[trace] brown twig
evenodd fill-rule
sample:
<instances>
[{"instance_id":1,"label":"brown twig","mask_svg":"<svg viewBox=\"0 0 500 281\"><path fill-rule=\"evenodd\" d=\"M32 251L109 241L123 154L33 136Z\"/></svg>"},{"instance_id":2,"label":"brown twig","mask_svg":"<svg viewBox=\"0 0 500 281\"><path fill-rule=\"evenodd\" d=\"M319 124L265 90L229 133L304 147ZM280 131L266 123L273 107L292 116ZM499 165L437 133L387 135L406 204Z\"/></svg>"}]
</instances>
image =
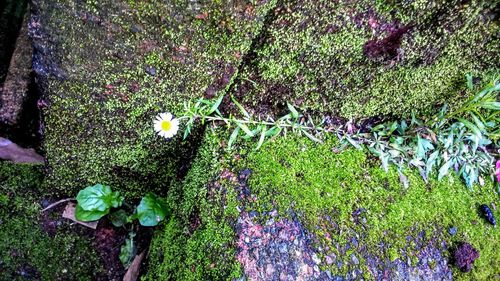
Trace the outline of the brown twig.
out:
<instances>
[{"instance_id":1,"label":"brown twig","mask_svg":"<svg viewBox=\"0 0 500 281\"><path fill-rule=\"evenodd\" d=\"M42 210L41 212L44 212L62 203L75 200L77 199L73 198L65 198L67 199L62 199L56 202L51 204Z\"/></svg>"}]
</instances>

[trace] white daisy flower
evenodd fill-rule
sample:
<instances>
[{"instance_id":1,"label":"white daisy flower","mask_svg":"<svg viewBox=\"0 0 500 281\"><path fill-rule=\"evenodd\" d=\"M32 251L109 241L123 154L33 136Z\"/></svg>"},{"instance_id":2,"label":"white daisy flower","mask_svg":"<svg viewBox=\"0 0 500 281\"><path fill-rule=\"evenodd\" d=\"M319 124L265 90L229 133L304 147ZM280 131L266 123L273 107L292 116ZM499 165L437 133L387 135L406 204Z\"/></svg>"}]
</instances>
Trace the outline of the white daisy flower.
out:
<instances>
[{"instance_id":1,"label":"white daisy flower","mask_svg":"<svg viewBox=\"0 0 500 281\"><path fill-rule=\"evenodd\" d=\"M179 128L179 120L173 117L174 116L170 113L162 113L158 115L154 121L154 129L160 137L161 136L167 138L171 138L175 135L176 135Z\"/></svg>"}]
</instances>

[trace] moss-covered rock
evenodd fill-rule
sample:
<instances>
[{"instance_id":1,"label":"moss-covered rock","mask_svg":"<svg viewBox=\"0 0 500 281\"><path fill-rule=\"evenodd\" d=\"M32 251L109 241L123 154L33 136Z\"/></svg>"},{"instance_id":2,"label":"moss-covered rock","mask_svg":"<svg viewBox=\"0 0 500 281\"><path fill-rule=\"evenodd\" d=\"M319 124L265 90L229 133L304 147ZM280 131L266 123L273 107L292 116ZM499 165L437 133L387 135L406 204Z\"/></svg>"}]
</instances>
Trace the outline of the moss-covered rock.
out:
<instances>
[{"instance_id":1,"label":"moss-covered rock","mask_svg":"<svg viewBox=\"0 0 500 281\"><path fill-rule=\"evenodd\" d=\"M40 206L40 194L41 182L43 177L42 170L39 166L18 165L0 162L0 280L94 280L102 274L98 261L98 257L91 245L89 238L75 233L73 228L67 224L61 225L56 225L58 219L52 220L48 214L42 214Z\"/></svg>"},{"instance_id":2,"label":"moss-covered rock","mask_svg":"<svg viewBox=\"0 0 500 281\"><path fill-rule=\"evenodd\" d=\"M488 280L499 274L497 265L500 261L500 256L496 250L499 233L480 216L478 206L483 203L499 205L498 198L491 182L473 191L468 190L457 177L451 176L439 182L432 180L427 185L414 170L405 172L410 184L409 188L404 188L396 171L384 172L377 160L372 160L362 152L354 150L336 152L337 141L330 139L321 145L295 137L282 138L265 145L258 151L243 147L231 153L224 152L225 141L209 133L186 180L169 193L170 203L178 207L172 219L163 230L159 230L152 244L150 267L147 280L171 279L194 280L208 276L221 280L241 275L251 278L273 278L285 272L291 276L317 278L328 276L351 278L362 276L366 279L392 278L401 277L439 280L462 279ZM462 241L468 241L481 252L471 273L465 274L448 264L449 250Z\"/></svg>"},{"instance_id":3,"label":"moss-covered rock","mask_svg":"<svg viewBox=\"0 0 500 281\"><path fill-rule=\"evenodd\" d=\"M273 109L279 109L288 101L307 109L332 113L348 118L357 118L385 115L408 116L413 111L423 114L433 111L435 105L450 101L458 103L466 96L465 74L470 72L479 77L496 68L493 58L499 46L498 25L494 20L493 4L481 1L462 2L458 1L319 1L287 1L277 9L275 18L267 29L265 40L255 52L255 57L242 71L238 85L239 97L259 111Z\"/></svg>"},{"instance_id":4,"label":"moss-covered rock","mask_svg":"<svg viewBox=\"0 0 500 281\"><path fill-rule=\"evenodd\" d=\"M495 69L495 52L499 44L491 5L483 1L454 2L318 1L175 1L166 3L158 1L39 1L34 1L31 33L35 41L35 70L39 76L47 106L43 110L45 134L44 146L50 167L47 183L59 191L72 192L88 184L105 182L138 198L140 189L162 191L175 177L184 175L195 144L174 140L175 145L166 145L154 135L151 123L156 114L163 111L179 113L184 101L204 96L213 97L228 89L258 114L271 115L278 113L287 100L305 109L349 118L388 115L408 115L412 110L424 114L432 111L435 105L447 102L458 104L468 93L465 88L465 73L470 72L479 77Z\"/></svg>"},{"instance_id":5,"label":"moss-covered rock","mask_svg":"<svg viewBox=\"0 0 500 281\"><path fill-rule=\"evenodd\" d=\"M146 190L164 191L169 182L183 172L193 149L192 144L174 140L175 146L166 144L152 131L152 121L159 112L179 112L184 101L204 96L212 97L229 84L243 57L250 47L253 38L258 34L267 11L275 5L275 1L169 1L34 1L31 31L35 44L35 57L34 68L40 78L46 106L43 110L45 134L44 146L50 168L46 184L59 192L74 193L87 184L103 182L128 193L132 197L139 197Z\"/></svg>"}]
</instances>

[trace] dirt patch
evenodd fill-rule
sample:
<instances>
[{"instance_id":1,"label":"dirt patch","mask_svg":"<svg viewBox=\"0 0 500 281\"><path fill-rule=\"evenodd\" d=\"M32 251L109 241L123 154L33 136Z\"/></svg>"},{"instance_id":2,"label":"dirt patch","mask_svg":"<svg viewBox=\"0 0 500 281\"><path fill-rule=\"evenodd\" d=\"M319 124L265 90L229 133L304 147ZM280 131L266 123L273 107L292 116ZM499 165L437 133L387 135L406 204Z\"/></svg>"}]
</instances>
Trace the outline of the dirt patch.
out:
<instances>
[{"instance_id":1,"label":"dirt patch","mask_svg":"<svg viewBox=\"0 0 500 281\"><path fill-rule=\"evenodd\" d=\"M369 59L377 61L397 60L399 55L398 51L400 47L402 37L413 27L409 26L405 26L396 29L390 32L385 38L381 39L376 39L366 42L363 48L364 49L364 53Z\"/></svg>"}]
</instances>

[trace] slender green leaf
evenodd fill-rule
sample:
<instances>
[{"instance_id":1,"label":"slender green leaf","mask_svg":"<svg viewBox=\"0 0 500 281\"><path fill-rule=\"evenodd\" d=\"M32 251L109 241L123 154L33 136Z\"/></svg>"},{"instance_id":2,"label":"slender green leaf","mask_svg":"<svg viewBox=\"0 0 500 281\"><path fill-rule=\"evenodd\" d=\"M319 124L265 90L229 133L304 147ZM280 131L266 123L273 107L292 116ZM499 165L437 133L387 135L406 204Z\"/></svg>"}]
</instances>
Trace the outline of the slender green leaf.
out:
<instances>
[{"instance_id":1,"label":"slender green leaf","mask_svg":"<svg viewBox=\"0 0 500 281\"><path fill-rule=\"evenodd\" d=\"M449 161L445 162L443 166L439 169L438 180L440 180L445 176L447 175L450 167L451 167L452 162L451 160L447 160Z\"/></svg>"},{"instance_id":2,"label":"slender green leaf","mask_svg":"<svg viewBox=\"0 0 500 281\"><path fill-rule=\"evenodd\" d=\"M362 146L350 137L351 136L345 135L345 137L344 138L354 147L359 150L362 150Z\"/></svg>"},{"instance_id":3,"label":"slender green leaf","mask_svg":"<svg viewBox=\"0 0 500 281\"><path fill-rule=\"evenodd\" d=\"M396 170L398 171L399 179L402 184L403 184L404 188L408 188L409 187L409 183L408 179L401 170L401 169Z\"/></svg>"},{"instance_id":4,"label":"slender green leaf","mask_svg":"<svg viewBox=\"0 0 500 281\"><path fill-rule=\"evenodd\" d=\"M248 135L248 134L242 137L243 139L248 140L252 138L258 134L264 126L260 125L257 128L251 131L252 133L252 135Z\"/></svg>"},{"instance_id":5,"label":"slender green leaf","mask_svg":"<svg viewBox=\"0 0 500 281\"><path fill-rule=\"evenodd\" d=\"M241 127L236 127L234 131L232 133L229 139L228 144L228 149L231 149L233 144L236 140L239 134L240 128Z\"/></svg>"},{"instance_id":6,"label":"slender green leaf","mask_svg":"<svg viewBox=\"0 0 500 281\"><path fill-rule=\"evenodd\" d=\"M463 124L468 128L475 134L478 136L481 136L482 134L480 129L475 125L469 121L462 118L457 118L457 120Z\"/></svg>"},{"instance_id":7,"label":"slender green leaf","mask_svg":"<svg viewBox=\"0 0 500 281\"><path fill-rule=\"evenodd\" d=\"M238 125L247 135L251 137L255 136L255 135L245 124L241 123L237 123L237 127Z\"/></svg>"},{"instance_id":8,"label":"slender green leaf","mask_svg":"<svg viewBox=\"0 0 500 281\"><path fill-rule=\"evenodd\" d=\"M264 126L263 125L259 140L257 146L255 150L261 149L260 148L264 142L266 135L266 127Z\"/></svg>"},{"instance_id":9,"label":"slender green leaf","mask_svg":"<svg viewBox=\"0 0 500 281\"><path fill-rule=\"evenodd\" d=\"M290 111L291 115L294 119L297 119L299 117L299 113L293 105L287 102L287 106Z\"/></svg>"},{"instance_id":10,"label":"slender green leaf","mask_svg":"<svg viewBox=\"0 0 500 281\"><path fill-rule=\"evenodd\" d=\"M248 119L250 119L250 115L249 114L241 104L232 96L231 97L231 98L233 102L240 110L243 115Z\"/></svg>"},{"instance_id":11,"label":"slender green leaf","mask_svg":"<svg viewBox=\"0 0 500 281\"><path fill-rule=\"evenodd\" d=\"M134 241L135 233L131 232L129 235L129 238L126 239L125 244L121 246L119 258L124 268L128 268L130 265L133 259L135 258L137 251Z\"/></svg>"},{"instance_id":12,"label":"slender green leaf","mask_svg":"<svg viewBox=\"0 0 500 281\"><path fill-rule=\"evenodd\" d=\"M282 129L280 127L274 126L272 128L266 131L266 137L273 137L277 135L281 132Z\"/></svg>"},{"instance_id":13,"label":"slender green leaf","mask_svg":"<svg viewBox=\"0 0 500 281\"><path fill-rule=\"evenodd\" d=\"M494 110L500 110L500 102L486 101L487 102L482 102L480 105L482 108Z\"/></svg>"},{"instance_id":14,"label":"slender green leaf","mask_svg":"<svg viewBox=\"0 0 500 281\"><path fill-rule=\"evenodd\" d=\"M473 76L471 74L467 74L466 76L467 82L467 87L471 90L473 90L474 87L473 82Z\"/></svg>"},{"instance_id":15,"label":"slender green leaf","mask_svg":"<svg viewBox=\"0 0 500 281\"><path fill-rule=\"evenodd\" d=\"M302 130L303 133L310 139L315 142L322 143L322 141L305 130Z\"/></svg>"},{"instance_id":16,"label":"slender green leaf","mask_svg":"<svg viewBox=\"0 0 500 281\"><path fill-rule=\"evenodd\" d=\"M380 158L382 166L384 170L384 171L388 172L389 168L389 154L384 152L383 151L380 155L379 160Z\"/></svg>"},{"instance_id":17,"label":"slender green leaf","mask_svg":"<svg viewBox=\"0 0 500 281\"><path fill-rule=\"evenodd\" d=\"M222 94L212 105L210 109L207 113L207 115L209 115L216 111L220 105L223 100L224 96L224 94Z\"/></svg>"}]
</instances>

